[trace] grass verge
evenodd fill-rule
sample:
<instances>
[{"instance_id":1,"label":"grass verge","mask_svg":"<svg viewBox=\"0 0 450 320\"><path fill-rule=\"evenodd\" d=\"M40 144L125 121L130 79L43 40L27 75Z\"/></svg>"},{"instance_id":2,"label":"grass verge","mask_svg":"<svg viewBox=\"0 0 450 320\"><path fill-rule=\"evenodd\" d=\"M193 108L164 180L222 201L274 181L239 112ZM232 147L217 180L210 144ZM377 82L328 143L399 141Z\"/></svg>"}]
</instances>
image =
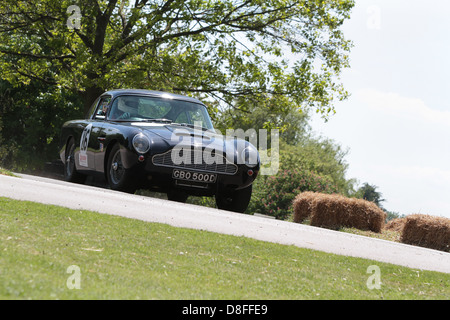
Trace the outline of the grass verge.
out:
<instances>
[{"instance_id":1,"label":"grass verge","mask_svg":"<svg viewBox=\"0 0 450 320\"><path fill-rule=\"evenodd\" d=\"M0 175L5 175L14 177L18 177L17 176L8 170L4 169L0 167Z\"/></svg>"},{"instance_id":2,"label":"grass verge","mask_svg":"<svg viewBox=\"0 0 450 320\"><path fill-rule=\"evenodd\" d=\"M450 299L450 274L415 270L403 267L357 258L344 257L296 247L274 244L245 238L179 228L90 212L0 198L0 299L7 299L245 299ZM367 282L372 275L366 271L373 265L378 266L380 271L381 289L368 289ZM79 272L77 280L81 289L70 289L74 275L70 266L76 266Z\"/></svg>"}]
</instances>

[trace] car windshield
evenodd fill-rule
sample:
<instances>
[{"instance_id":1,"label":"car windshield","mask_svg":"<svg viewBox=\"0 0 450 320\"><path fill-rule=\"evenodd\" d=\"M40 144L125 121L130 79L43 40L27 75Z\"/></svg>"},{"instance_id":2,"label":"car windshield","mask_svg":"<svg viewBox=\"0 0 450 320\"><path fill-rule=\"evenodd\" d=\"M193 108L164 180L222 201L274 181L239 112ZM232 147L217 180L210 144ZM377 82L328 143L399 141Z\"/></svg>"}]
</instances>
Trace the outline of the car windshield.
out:
<instances>
[{"instance_id":1,"label":"car windshield","mask_svg":"<svg viewBox=\"0 0 450 320\"><path fill-rule=\"evenodd\" d=\"M205 129L213 130L213 126L207 110L205 106L197 103L173 99L130 95L123 95L114 99L107 119L115 121L142 121L176 123L189 126L200 125Z\"/></svg>"}]
</instances>

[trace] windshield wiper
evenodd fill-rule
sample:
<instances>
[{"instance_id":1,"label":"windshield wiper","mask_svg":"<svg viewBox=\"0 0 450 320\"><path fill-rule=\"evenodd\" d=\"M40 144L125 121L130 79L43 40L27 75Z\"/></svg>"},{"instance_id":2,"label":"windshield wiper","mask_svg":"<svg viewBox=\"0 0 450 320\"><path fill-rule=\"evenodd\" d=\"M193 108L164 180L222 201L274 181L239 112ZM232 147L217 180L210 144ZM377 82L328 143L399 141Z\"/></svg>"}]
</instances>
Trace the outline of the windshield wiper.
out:
<instances>
[{"instance_id":1,"label":"windshield wiper","mask_svg":"<svg viewBox=\"0 0 450 320\"><path fill-rule=\"evenodd\" d=\"M181 123L174 122L171 124L176 125L192 128L195 129L199 129L199 128L203 130L204 131L209 129L202 127L194 125L195 124Z\"/></svg>"},{"instance_id":2,"label":"windshield wiper","mask_svg":"<svg viewBox=\"0 0 450 320\"><path fill-rule=\"evenodd\" d=\"M172 120L164 118L147 119L141 118L139 119L111 119L111 121L118 122L150 122L165 123L169 124L173 122Z\"/></svg>"}]
</instances>

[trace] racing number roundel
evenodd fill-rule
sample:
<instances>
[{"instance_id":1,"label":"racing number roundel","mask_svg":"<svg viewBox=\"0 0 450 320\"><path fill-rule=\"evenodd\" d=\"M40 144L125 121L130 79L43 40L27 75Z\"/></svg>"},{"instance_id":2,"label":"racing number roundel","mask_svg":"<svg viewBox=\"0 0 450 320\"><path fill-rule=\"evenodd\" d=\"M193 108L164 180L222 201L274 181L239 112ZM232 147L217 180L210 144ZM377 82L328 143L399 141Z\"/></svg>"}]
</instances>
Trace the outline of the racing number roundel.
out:
<instances>
[{"instance_id":1,"label":"racing number roundel","mask_svg":"<svg viewBox=\"0 0 450 320\"><path fill-rule=\"evenodd\" d=\"M92 128L92 124L90 124L84 128L81 138L80 143L79 164L81 166L88 167L88 161L87 152L89 141L90 136Z\"/></svg>"}]
</instances>

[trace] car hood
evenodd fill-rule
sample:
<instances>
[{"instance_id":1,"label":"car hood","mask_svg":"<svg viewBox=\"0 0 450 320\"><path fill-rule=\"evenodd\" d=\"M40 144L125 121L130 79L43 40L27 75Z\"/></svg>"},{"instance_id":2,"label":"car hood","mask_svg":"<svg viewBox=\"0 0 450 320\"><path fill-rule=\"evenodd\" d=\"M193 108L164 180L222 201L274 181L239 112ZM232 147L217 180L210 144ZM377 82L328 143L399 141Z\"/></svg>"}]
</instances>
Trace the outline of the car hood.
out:
<instances>
[{"instance_id":1,"label":"car hood","mask_svg":"<svg viewBox=\"0 0 450 320\"><path fill-rule=\"evenodd\" d=\"M138 128L149 137L152 141L159 140L163 140L167 145L167 149L170 149L176 146L181 147L185 146L190 148L192 146L204 149L214 150L214 152L219 152L225 155L230 162L235 162L245 148L252 144L244 140L234 137L224 136L211 130L206 130L199 128L194 128L176 124L156 123L150 123L132 122L128 124L133 127ZM154 139L158 137L161 139Z\"/></svg>"}]
</instances>

